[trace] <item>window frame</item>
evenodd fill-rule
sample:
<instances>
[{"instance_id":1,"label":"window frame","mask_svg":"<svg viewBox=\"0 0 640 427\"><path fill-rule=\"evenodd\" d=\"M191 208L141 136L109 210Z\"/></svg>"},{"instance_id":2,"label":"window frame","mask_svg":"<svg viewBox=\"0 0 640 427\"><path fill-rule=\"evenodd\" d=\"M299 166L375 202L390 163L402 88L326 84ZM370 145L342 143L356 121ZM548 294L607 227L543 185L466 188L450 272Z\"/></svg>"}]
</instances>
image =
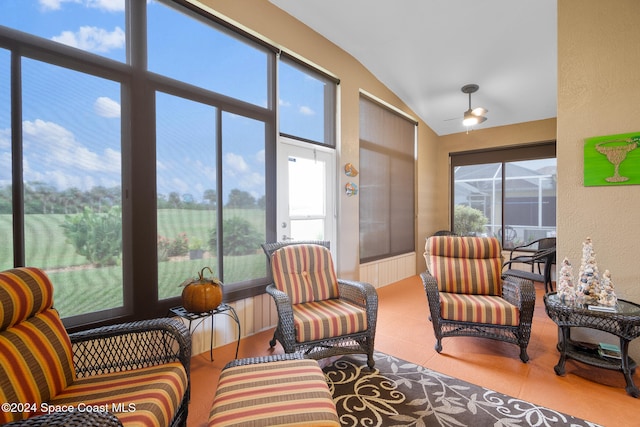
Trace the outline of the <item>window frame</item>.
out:
<instances>
[{"instance_id":1,"label":"window frame","mask_svg":"<svg viewBox=\"0 0 640 427\"><path fill-rule=\"evenodd\" d=\"M265 122L265 161L269 166L265 167L265 195L267 200L275 200L277 123L276 118L277 63L276 56L278 49L256 37L185 1L165 1L164 5L174 8L183 7L211 21L211 25L267 52L267 106L257 106L146 71L146 4L142 2L127 2L126 10L127 64L73 48L10 28L0 26L0 47L9 51L11 58L11 103L12 179L14 183L12 198L14 216L13 227L13 266L25 265L24 242L24 214L22 192L22 175L21 127L22 117L20 61L24 57L118 82L121 86L121 155L123 262L123 306L104 312L94 312L63 320L71 332L99 325L166 315L170 307L180 304L179 297L158 301L157 232L156 216L155 117L155 103L153 94L157 91L174 94L209 104L223 111ZM264 293L264 286L269 282L268 273L264 278L252 280L225 288L225 301L232 301ZM265 215L267 238L275 234L276 209L274 204L267 204Z\"/></svg>"},{"instance_id":2,"label":"window frame","mask_svg":"<svg viewBox=\"0 0 640 427\"><path fill-rule=\"evenodd\" d=\"M500 193L501 201L501 229L505 228L505 200L507 196L506 188L505 184L506 180L506 168L504 167L506 163L522 161L556 158L556 140L551 140L539 142L482 149L457 152L449 152L449 159L450 170L449 177L450 198L449 215L450 227L455 233L455 220L454 216L455 206L455 169L460 166L465 166L501 163L501 189ZM501 236L501 244L504 249L504 236Z\"/></svg>"}]
</instances>

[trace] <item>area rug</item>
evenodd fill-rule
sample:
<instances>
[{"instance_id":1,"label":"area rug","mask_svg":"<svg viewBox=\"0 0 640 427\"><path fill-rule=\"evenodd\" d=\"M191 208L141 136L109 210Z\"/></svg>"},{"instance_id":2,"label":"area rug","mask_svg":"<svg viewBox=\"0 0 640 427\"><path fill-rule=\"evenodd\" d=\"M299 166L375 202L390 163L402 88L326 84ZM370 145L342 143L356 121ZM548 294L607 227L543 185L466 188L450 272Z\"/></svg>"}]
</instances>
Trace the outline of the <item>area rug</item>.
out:
<instances>
[{"instance_id":1,"label":"area rug","mask_svg":"<svg viewBox=\"0 0 640 427\"><path fill-rule=\"evenodd\" d=\"M342 426L416 426L436 426L457 427L462 426L485 427L542 426L595 427L599 425L475 385L376 351L374 356L376 369L370 370L366 364L366 357L358 355L344 356L323 369L334 399Z\"/></svg>"}]
</instances>

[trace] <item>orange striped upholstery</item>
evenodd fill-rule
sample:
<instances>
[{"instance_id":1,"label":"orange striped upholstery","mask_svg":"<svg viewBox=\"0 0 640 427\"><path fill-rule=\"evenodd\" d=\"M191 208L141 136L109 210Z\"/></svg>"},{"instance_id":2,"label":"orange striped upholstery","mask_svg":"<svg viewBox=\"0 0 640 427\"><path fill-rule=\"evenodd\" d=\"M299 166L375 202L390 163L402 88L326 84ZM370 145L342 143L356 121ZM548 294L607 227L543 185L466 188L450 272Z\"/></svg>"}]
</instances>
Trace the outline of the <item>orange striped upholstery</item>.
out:
<instances>
[{"instance_id":1,"label":"orange striped upholstery","mask_svg":"<svg viewBox=\"0 0 640 427\"><path fill-rule=\"evenodd\" d=\"M227 427L292 426L340 426L335 406L321 369L315 360L304 359L300 360L288 360L246 365L227 368L221 373L208 424L209 427L223 426Z\"/></svg>"},{"instance_id":2,"label":"orange striped upholstery","mask_svg":"<svg viewBox=\"0 0 640 427\"><path fill-rule=\"evenodd\" d=\"M119 372L77 379L74 383L49 402L50 405L73 405L77 408L79 404L94 406L99 406L116 415L125 427L168 426L173 418L183 398L187 385L187 375L181 363L177 362L172 362L166 364L138 369L131 371Z\"/></svg>"},{"instance_id":3,"label":"orange striped upholstery","mask_svg":"<svg viewBox=\"0 0 640 427\"><path fill-rule=\"evenodd\" d=\"M52 298L53 288L47 277L39 270L31 268L11 269L0 274L0 317L2 324L0 331L0 402L31 403L38 405L49 400L68 386L75 378L70 340L56 310L52 309ZM0 413L0 423L26 418L28 414L4 411Z\"/></svg>"},{"instance_id":4,"label":"orange striped upholstery","mask_svg":"<svg viewBox=\"0 0 640 427\"><path fill-rule=\"evenodd\" d=\"M288 295L292 304L296 304L335 298L339 296L337 280L330 251L325 246L310 244L300 244L282 247L273 253L271 260L272 272L275 286L280 290Z\"/></svg>"},{"instance_id":5,"label":"orange striped upholstery","mask_svg":"<svg viewBox=\"0 0 640 427\"><path fill-rule=\"evenodd\" d=\"M19 323L53 306L53 287L50 281L43 271L35 268L23 267L4 271L0 273L0 330L5 330L9 327Z\"/></svg>"},{"instance_id":6,"label":"orange striped upholstery","mask_svg":"<svg viewBox=\"0 0 640 427\"><path fill-rule=\"evenodd\" d=\"M432 236L427 239L425 247L425 258L429 272L436 278L440 292L483 295L501 295L501 270L503 258L500 243L496 238L445 236Z\"/></svg>"},{"instance_id":7,"label":"orange striped upholstery","mask_svg":"<svg viewBox=\"0 0 640 427\"><path fill-rule=\"evenodd\" d=\"M36 268L18 268L0 272L0 402L34 404L36 410L45 410L47 405L72 405L80 410L79 404L102 406L101 410L113 412L125 426L168 426L176 413L188 385L187 375L181 363L177 362L136 370L77 379L73 363L71 342L56 310L52 308L53 300L53 286L44 272ZM33 411L22 413L0 411L0 424L26 418L39 413Z\"/></svg>"},{"instance_id":8,"label":"orange striped upholstery","mask_svg":"<svg viewBox=\"0 0 640 427\"><path fill-rule=\"evenodd\" d=\"M463 294L440 292L441 317L444 319L477 323L482 323L500 325L517 326L519 323L519 311L516 307L500 297L494 296Z\"/></svg>"},{"instance_id":9,"label":"orange striped upholstery","mask_svg":"<svg viewBox=\"0 0 640 427\"><path fill-rule=\"evenodd\" d=\"M331 300L317 301L301 304L293 305L294 319L294 324L297 342L305 342L351 334L367 330L367 322L366 311L343 300L337 299L329 299Z\"/></svg>"}]
</instances>

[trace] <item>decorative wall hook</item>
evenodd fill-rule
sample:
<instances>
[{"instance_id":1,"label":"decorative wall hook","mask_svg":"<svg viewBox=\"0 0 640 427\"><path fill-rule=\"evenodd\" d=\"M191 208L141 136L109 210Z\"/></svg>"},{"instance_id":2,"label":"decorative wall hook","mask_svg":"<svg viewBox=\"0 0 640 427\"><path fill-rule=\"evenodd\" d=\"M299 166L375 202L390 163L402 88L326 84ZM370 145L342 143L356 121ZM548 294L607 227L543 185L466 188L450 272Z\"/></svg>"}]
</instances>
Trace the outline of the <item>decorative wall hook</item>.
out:
<instances>
[{"instance_id":1,"label":"decorative wall hook","mask_svg":"<svg viewBox=\"0 0 640 427\"><path fill-rule=\"evenodd\" d=\"M346 176L354 177L358 175L358 170L354 167L352 163L347 163L344 168Z\"/></svg>"},{"instance_id":2,"label":"decorative wall hook","mask_svg":"<svg viewBox=\"0 0 640 427\"><path fill-rule=\"evenodd\" d=\"M347 183L345 186L345 191L347 196L353 196L358 194L358 188L356 184L354 183Z\"/></svg>"}]
</instances>

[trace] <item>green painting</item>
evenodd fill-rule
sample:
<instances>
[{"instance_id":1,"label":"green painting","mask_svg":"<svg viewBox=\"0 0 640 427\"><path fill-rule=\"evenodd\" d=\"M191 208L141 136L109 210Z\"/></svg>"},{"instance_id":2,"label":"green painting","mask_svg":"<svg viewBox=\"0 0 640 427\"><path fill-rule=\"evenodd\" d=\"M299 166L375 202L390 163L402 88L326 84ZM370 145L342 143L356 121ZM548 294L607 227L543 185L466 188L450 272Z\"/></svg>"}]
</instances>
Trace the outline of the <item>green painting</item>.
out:
<instances>
[{"instance_id":1,"label":"green painting","mask_svg":"<svg viewBox=\"0 0 640 427\"><path fill-rule=\"evenodd\" d=\"M584 186L633 185L640 185L640 132L594 137L585 139L584 152Z\"/></svg>"}]
</instances>

